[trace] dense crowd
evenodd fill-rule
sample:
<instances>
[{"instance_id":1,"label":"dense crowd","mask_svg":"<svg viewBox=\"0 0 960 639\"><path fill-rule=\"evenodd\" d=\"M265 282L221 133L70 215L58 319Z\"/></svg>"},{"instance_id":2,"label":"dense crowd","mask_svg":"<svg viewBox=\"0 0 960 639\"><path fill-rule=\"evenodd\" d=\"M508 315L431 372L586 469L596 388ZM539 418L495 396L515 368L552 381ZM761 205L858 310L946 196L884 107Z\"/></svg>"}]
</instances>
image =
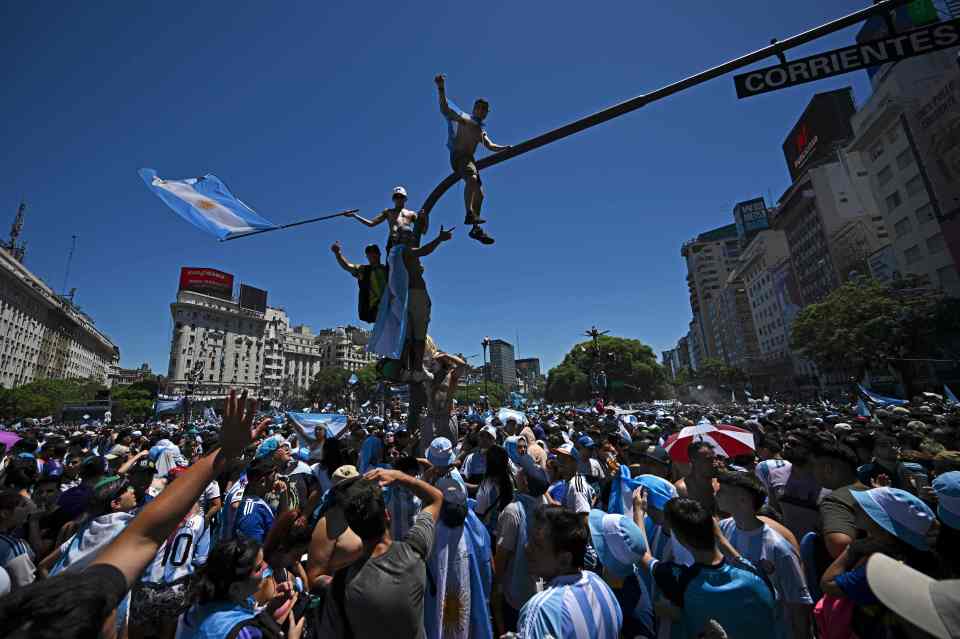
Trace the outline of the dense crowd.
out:
<instances>
[{"instance_id":1,"label":"dense crowd","mask_svg":"<svg viewBox=\"0 0 960 639\"><path fill-rule=\"evenodd\" d=\"M95 637L241 639L324 637L415 639L485 639L512 634L526 639L698 638L873 639L900 637L960 637L960 409L931 394L899 407L874 407L870 417L855 416L854 405L759 403L749 405L605 407L601 399L588 408L541 406L527 410L482 411L454 405L437 374L426 415L354 415L340 432L304 431L293 418L263 414L252 400L230 395L219 422L28 426L6 433L0 477L0 635L19 638Z\"/></svg>"}]
</instances>

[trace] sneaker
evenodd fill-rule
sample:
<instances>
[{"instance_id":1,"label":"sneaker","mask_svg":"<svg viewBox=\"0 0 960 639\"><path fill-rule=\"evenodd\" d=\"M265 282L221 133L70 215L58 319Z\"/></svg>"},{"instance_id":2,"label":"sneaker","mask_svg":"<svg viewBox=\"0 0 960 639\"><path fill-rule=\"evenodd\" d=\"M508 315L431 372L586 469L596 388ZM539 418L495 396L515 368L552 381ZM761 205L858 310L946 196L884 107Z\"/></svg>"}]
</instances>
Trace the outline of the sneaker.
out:
<instances>
[{"instance_id":1,"label":"sneaker","mask_svg":"<svg viewBox=\"0 0 960 639\"><path fill-rule=\"evenodd\" d=\"M464 221L464 225L473 225L482 224L487 221L478 217L470 214L466 214Z\"/></svg>"},{"instance_id":2,"label":"sneaker","mask_svg":"<svg viewBox=\"0 0 960 639\"><path fill-rule=\"evenodd\" d=\"M468 235L469 237L478 241L485 245L492 245L495 241L493 238L486 234L482 227L478 226L474 226L471 230Z\"/></svg>"}]
</instances>

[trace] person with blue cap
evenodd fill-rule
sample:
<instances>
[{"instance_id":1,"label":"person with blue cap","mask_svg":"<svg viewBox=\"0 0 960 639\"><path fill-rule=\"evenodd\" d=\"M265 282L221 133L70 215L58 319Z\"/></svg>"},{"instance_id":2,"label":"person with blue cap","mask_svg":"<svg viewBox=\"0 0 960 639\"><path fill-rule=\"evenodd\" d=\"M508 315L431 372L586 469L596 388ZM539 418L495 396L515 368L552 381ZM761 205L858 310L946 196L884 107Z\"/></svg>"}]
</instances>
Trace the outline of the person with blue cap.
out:
<instances>
[{"instance_id":1,"label":"person with blue cap","mask_svg":"<svg viewBox=\"0 0 960 639\"><path fill-rule=\"evenodd\" d=\"M936 544L936 550L944 564L945 578L954 579L960 578L960 471L952 471L938 475L932 484L932 489L937 501L937 514L941 524Z\"/></svg>"},{"instance_id":2,"label":"person with blue cap","mask_svg":"<svg viewBox=\"0 0 960 639\"><path fill-rule=\"evenodd\" d=\"M604 477L605 473L603 466L598 459L594 456L596 445L594 441L588 434L584 434L576 439L575 447L578 457L578 463L577 472L586 477L593 482L597 482Z\"/></svg>"},{"instance_id":3,"label":"person with blue cap","mask_svg":"<svg viewBox=\"0 0 960 639\"><path fill-rule=\"evenodd\" d=\"M459 471L454 465L456 457L452 442L444 437L438 437L433 440L427 450L427 461L432 465L424 475L424 479L436 486L440 479L449 476L466 489L466 483Z\"/></svg>"},{"instance_id":4,"label":"person with blue cap","mask_svg":"<svg viewBox=\"0 0 960 639\"><path fill-rule=\"evenodd\" d=\"M880 552L902 561L912 568L932 577L937 576L940 570L938 561L930 546L930 538L936 531L936 515L924 502L905 490L887 487L852 492L857 504L857 526L867 532L867 537L853 541L822 575L820 586L823 594L836 598L850 600L855 606L850 624L860 636L869 637L880 636L891 623L890 612L886 610L869 587L865 564L871 555ZM818 607L817 624L823 629L843 622L830 613L830 609Z\"/></svg>"}]
</instances>

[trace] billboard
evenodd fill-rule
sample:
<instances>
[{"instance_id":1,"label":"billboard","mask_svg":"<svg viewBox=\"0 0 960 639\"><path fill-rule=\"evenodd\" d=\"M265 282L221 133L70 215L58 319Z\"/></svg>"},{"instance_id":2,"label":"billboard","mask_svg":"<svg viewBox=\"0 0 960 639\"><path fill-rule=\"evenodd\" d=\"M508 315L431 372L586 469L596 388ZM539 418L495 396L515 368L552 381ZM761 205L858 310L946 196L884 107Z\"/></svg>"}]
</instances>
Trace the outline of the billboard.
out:
<instances>
[{"instance_id":1,"label":"billboard","mask_svg":"<svg viewBox=\"0 0 960 639\"><path fill-rule=\"evenodd\" d=\"M851 87L846 87L838 90L816 94L811 100L783 144L782 149L792 179L796 180L807 169L832 158L835 146L854 138L850 118L856 113Z\"/></svg>"},{"instance_id":2,"label":"billboard","mask_svg":"<svg viewBox=\"0 0 960 639\"><path fill-rule=\"evenodd\" d=\"M267 291L241 283L239 290L239 303L241 308L246 308L261 313L265 313L267 302Z\"/></svg>"},{"instance_id":3,"label":"billboard","mask_svg":"<svg viewBox=\"0 0 960 639\"><path fill-rule=\"evenodd\" d=\"M212 296L231 301L234 281L233 275L216 269L197 267L181 267L178 291L190 291Z\"/></svg>"}]
</instances>

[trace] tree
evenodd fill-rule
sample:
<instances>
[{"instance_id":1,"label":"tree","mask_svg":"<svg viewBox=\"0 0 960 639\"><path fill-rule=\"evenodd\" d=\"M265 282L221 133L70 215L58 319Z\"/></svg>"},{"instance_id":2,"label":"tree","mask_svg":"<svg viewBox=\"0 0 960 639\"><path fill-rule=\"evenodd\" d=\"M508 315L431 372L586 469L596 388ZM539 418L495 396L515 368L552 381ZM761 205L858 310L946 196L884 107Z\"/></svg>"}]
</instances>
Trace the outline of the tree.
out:
<instances>
[{"instance_id":1,"label":"tree","mask_svg":"<svg viewBox=\"0 0 960 639\"><path fill-rule=\"evenodd\" d=\"M103 385L93 380L75 379L41 379L13 389L4 390L0 398L0 405L4 414L11 418L29 417L34 418L54 415L60 411L65 403L87 402L95 399L98 392L105 390Z\"/></svg>"},{"instance_id":2,"label":"tree","mask_svg":"<svg viewBox=\"0 0 960 639\"><path fill-rule=\"evenodd\" d=\"M607 379L607 397L615 402L649 400L663 396L666 386L666 373L659 363L653 350L640 340L605 335L597 337L595 349L593 340L576 344L560 364L549 372L546 393L547 400L552 402L583 401L591 398L591 375L603 369Z\"/></svg>"},{"instance_id":3,"label":"tree","mask_svg":"<svg viewBox=\"0 0 960 639\"><path fill-rule=\"evenodd\" d=\"M721 360L717 358L707 358L701 364L700 368L696 371L695 378L701 381L706 382L715 387L734 385L743 381L746 379L746 375L741 369L734 367L730 367Z\"/></svg>"},{"instance_id":4,"label":"tree","mask_svg":"<svg viewBox=\"0 0 960 639\"><path fill-rule=\"evenodd\" d=\"M485 384L482 382L476 384L466 385L459 385L454 396L460 406L467 406L474 403L478 405L483 403L482 397L485 393L491 407L497 408L503 405L506 394L504 388L501 384L491 381L486 381L486 394L485 391Z\"/></svg>"},{"instance_id":5,"label":"tree","mask_svg":"<svg viewBox=\"0 0 960 639\"><path fill-rule=\"evenodd\" d=\"M352 373L344 369L335 367L326 367L319 370L312 379L307 394L308 401L322 405L329 402L336 404L343 396L346 390L347 381Z\"/></svg>"},{"instance_id":6,"label":"tree","mask_svg":"<svg viewBox=\"0 0 960 639\"><path fill-rule=\"evenodd\" d=\"M372 363L362 368L356 372L358 382L353 387L357 401L361 403L375 399L376 392L381 380L377 371L376 364Z\"/></svg>"},{"instance_id":7,"label":"tree","mask_svg":"<svg viewBox=\"0 0 960 639\"><path fill-rule=\"evenodd\" d=\"M132 384L115 387L111 393L111 398L115 402L120 418L133 421L143 421L149 419L153 412L153 407L157 394L158 385L156 380L146 380Z\"/></svg>"},{"instance_id":8,"label":"tree","mask_svg":"<svg viewBox=\"0 0 960 639\"><path fill-rule=\"evenodd\" d=\"M797 315L792 328L791 346L811 359L823 370L848 371L860 379L869 368L890 368L899 375L909 398L913 396L912 368L904 358L925 358L933 356L948 339L957 335L956 302L944 299L928 287L919 287L911 280L900 281L886 286L874 280L862 279L849 282L835 290L821 302L807 306Z\"/></svg>"}]
</instances>

